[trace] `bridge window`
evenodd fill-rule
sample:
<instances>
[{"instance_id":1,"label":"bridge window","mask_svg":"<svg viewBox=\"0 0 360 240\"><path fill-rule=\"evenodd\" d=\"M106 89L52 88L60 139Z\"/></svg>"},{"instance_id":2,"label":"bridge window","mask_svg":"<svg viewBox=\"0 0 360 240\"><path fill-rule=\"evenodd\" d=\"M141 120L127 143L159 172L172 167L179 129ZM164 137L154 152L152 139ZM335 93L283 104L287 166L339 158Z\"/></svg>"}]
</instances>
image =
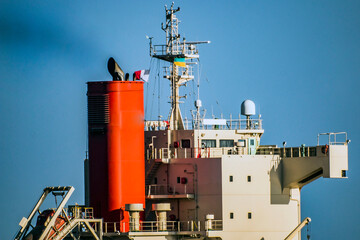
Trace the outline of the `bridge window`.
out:
<instances>
[{"instance_id":1,"label":"bridge window","mask_svg":"<svg viewBox=\"0 0 360 240\"><path fill-rule=\"evenodd\" d=\"M220 147L234 147L234 140L220 140Z\"/></svg>"},{"instance_id":2,"label":"bridge window","mask_svg":"<svg viewBox=\"0 0 360 240\"><path fill-rule=\"evenodd\" d=\"M216 140L214 139L202 139L201 143L203 144L201 145L207 148L215 148L216 146Z\"/></svg>"},{"instance_id":3,"label":"bridge window","mask_svg":"<svg viewBox=\"0 0 360 240\"><path fill-rule=\"evenodd\" d=\"M244 139L239 139L238 142L239 142L239 146L242 147L246 147L246 140Z\"/></svg>"}]
</instances>

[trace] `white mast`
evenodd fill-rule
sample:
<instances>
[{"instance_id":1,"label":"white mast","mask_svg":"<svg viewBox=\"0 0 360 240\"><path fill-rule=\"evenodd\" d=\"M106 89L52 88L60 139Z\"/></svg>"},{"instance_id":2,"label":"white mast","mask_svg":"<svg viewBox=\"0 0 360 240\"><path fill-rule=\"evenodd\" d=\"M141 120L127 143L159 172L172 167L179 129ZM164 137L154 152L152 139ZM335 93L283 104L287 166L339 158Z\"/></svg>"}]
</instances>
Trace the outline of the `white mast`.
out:
<instances>
[{"instance_id":1,"label":"white mast","mask_svg":"<svg viewBox=\"0 0 360 240\"><path fill-rule=\"evenodd\" d=\"M150 56L170 62L170 66L165 69L165 74L164 78L170 79L171 89L171 110L168 119L170 126L170 130L184 130L184 125L179 105L180 103L179 88L187 82L194 79L191 63L192 65L197 63L187 61L193 59L198 59L199 57L197 49L197 44L210 43L210 41L192 42L186 42L185 37L181 43L180 40L180 35L178 32L178 26L180 21L177 19L174 13L179 12L181 8L173 9L174 4L173 2L169 10L165 4L166 21L165 26L162 23L162 28L166 34L166 45L154 45L153 47L150 41ZM185 61L185 66L181 67L173 63L177 59Z\"/></svg>"}]
</instances>

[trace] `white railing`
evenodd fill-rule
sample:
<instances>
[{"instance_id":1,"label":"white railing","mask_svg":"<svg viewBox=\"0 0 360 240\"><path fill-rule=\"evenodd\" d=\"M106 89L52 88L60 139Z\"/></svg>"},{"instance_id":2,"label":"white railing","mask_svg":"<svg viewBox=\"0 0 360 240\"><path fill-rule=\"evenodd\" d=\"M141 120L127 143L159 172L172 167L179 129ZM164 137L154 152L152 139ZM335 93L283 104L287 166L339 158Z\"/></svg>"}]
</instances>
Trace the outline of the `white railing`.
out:
<instances>
[{"instance_id":1,"label":"white railing","mask_svg":"<svg viewBox=\"0 0 360 240\"><path fill-rule=\"evenodd\" d=\"M176 195L191 194L195 193L193 192L193 188L192 186L188 186L188 184L183 184L171 185L165 185L154 184L146 186L146 192L148 196L153 195Z\"/></svg>"},{"instance_id":2,"label":"white railing","mask_svg":"<svg viewBox=\"0 0 360 240\"><path fill-rule=\"evenodd\" d=\"M320 143L320 136L328 136L328 139L327 144L332 145L344 145L349 143L351 141L347 139L347 133L345 132L337 132L335 133L319 133L317 137L317 144L319 147ZM340 141L339 139L340 137Z\"/></svg>"},{"instance_id":3,"label":"white railing","mask_svg":"<svg viewBox=\"0 0 360 240\"><path fill-rule=\"evenodd\" d=\"M75 206L69 206L67 210L69 214L69 216L75 218L92 219L94 218L93 213L93 209L92 207L88 207L77 205L73 205Z\"/></svg>"},{"instance_id":4,"label":"white railing","mask_svg":"<svg viewBox=\"0 0 360 240\"><path fill-rule=\"evenodd\" d=\"M245 119L233 119L229 118L231 119L225 119L227 124L223 125L204 125L202 120L200 120L198 129L211 130L247 130L245 129L254 130L262 130L262 119L250 119L249 122ZM144 125L146 131L151 131L166 130L170 127L168 121L162 120L147 120ZM193 130L196 128L193 126L197 125L194 119L186 119L185 117L184 122L184 126L185 130Z\"/></svg>"},{"instance_id":5,"label":"white railing","mask_svg":"<svg viewBox=\"0 0 360 240\"><path fill-rule=\"evenodd\" d=\"M188 55L197 55L197 49L196 45L192 44L191 45L186 43L180 43L179 45L175 45L173 46L171 54L176 55L183 55L181 54ZM153 45L153 54L156 55L166 55L170 53L169 48L168 49L167 45Z\"/></svg>"},{"instance_id":6,"label":"white railing","mask_svg":"<svg viewBox=\"0 0 360 240\"><path fill-rule=\"evenodd\" d=\"M243 155L247 154L247 147L222 147L220 148L180 148L170 149L164 148L146 149L146 155L147 159L168 159L170 158L174 159L193 158L216 158L220 157L224 155Z\"/></svg>"},{"instance_id":7,"label":"white railing","mask_svg":"<svg viewBox=\"0 0 360 240\"><path fill-rule=\"evenodd\" d=\"M166 159L170 158L169 151L169 149L167 148L159 148L151 149L153 148L149 148L147 149L146 150L146 158L147 160L152 159Z\"/></svg>"},{"instance_id":8,"label":"white railing","mask_svg":"<svg viewBox=\"0 0 360 240\"><path fill-rule=\"evenodd\" d=\"M211 220L211 224L208 223L208 221L168 221L164 222L156 221L146 221L140 222L139 231L140 232L193 232L217 230L222 230L222 220ZM129 232L130 226L129 222L105 222L103 228L104 233L116 233Z\"/></svg>"},{"instance_id":9,"label":"white railing","mask_svg":"<svg viewBox=\"0 0 360 240\"><path fill-rule=\"evenodd\" d=\"M307 146L303 145L299 147L287 147L283 148L264 146L265 147L260 146L256 151L256 155L278 155L281 157L293 158L294 157L309 157L324 156L328 154L328 146L324 145L316 146Z\"/></svg>"},{"instance_id":10,"label":"white railing","mask_svg":"<svg viewBox=\"0 0 360 240\"><path fill-rule=\"evenodd\" d=\"M182 76L184 78L189 77L193 78L194 72L193 67L189 65L188 65L185 67L181 68L179 72L178 71L178 76ZM166 77L170 77L172 73L172 68L171 66L169 67L164 67L164 74Z\"/></svg>"},{"instance_id":11,"label":"white railing","mask_svg":"<svg viewBox=\"0 0 360 240\"><path fill-rule=\"evenodd\" d=\"M205 221L205 230L209 231L213 230L214 231L222 230L223 226L223 224L222 220L211 220L209 221Z\"/></svg>"}]
</instances>

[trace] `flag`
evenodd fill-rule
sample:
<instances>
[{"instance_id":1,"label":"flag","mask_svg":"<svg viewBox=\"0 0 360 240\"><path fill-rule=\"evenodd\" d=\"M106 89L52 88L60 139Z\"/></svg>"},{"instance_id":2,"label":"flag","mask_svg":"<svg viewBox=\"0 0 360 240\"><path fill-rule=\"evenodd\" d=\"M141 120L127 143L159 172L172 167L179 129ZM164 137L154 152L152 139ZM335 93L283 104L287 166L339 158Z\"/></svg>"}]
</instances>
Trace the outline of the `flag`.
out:
<instances>
[{"instance_id":1,"label":"flag","mask_svg":"<svg viewBox=\"0 0 360 240\"><path fill-rule=\"evenodd\" d=\"M174 60L174 64L181 67L186 67L185 58L175 58Z\"/></svg>"},{"instance_id":2,"label":"flag","mask_svg":"<svg viewBox=\"0 0 360 240\"><path fill-rule=\"evenodd\" d=\"M146 82L148 82L149 78L149 76L150 70L138 70L140 71L135 71L134 74L134 79L137 80L142 80Z\"/></svg>"}]
</instances>

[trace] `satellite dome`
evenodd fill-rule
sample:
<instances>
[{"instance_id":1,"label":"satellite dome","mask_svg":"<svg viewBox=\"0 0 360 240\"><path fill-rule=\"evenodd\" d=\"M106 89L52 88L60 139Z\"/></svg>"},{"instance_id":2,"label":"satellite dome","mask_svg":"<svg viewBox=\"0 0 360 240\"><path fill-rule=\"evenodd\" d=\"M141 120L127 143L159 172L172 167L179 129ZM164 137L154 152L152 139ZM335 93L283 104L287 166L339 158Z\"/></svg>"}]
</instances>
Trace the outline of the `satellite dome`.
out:
<instances>
[{"instance_id":1,"label":"satellite dome","mask_svg":"<svg viewBox=\"0 0 360 240\"><path fill-rule=\"evenodd\" d=\"M255 103L251 100L246 100L242 102L241 107L241 115L249 116L254 115L255 115Z\"/></svg>"},{"instance_id":2,"label":"satellite dome","mask_svg":"<svg viewBox=\"0 0 360 240\"><path fill-rule=\"evenodd\" d=\"M199 99L195 101L194 104L196 108L198 108L202 107L202 103L200 99Z\"/></svg>"}]
</instances>

